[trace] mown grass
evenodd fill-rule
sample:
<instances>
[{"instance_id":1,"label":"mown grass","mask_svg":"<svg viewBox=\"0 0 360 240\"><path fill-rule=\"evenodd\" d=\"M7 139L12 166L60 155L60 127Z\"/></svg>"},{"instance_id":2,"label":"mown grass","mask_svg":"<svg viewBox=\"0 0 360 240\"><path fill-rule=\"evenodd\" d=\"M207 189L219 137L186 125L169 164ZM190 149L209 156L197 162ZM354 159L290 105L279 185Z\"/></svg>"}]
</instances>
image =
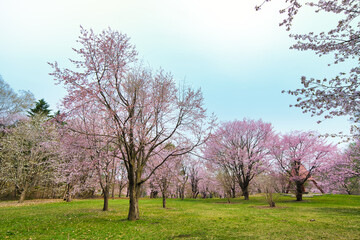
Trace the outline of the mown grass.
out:
<instances>
[{"instance_id":1,"label":"mown grass","mask_svg":"<svg viewBox=\"0 0 360 240\"><path fill-rule=\"evenodd\" d=\"M360 196L332 195L309 197L302 202L297 202L291 197L280 197L277 202L277 208L267 208L262 196L251 196L250 202L239 199L233 200L234 204L218 204L224 199L187 199L183 200L175 199L168 199L168 209L161 209L161 199L140 199L141 220L132 222L126 220L128 208L128 199L122 199L110 200L110 211L106 212L101 211L102 205L102 200L76 200L70 203L58 202L27 204L21 206L7 202L0 202L0 239L360 239Z\"/></svg>"}]
</instances>

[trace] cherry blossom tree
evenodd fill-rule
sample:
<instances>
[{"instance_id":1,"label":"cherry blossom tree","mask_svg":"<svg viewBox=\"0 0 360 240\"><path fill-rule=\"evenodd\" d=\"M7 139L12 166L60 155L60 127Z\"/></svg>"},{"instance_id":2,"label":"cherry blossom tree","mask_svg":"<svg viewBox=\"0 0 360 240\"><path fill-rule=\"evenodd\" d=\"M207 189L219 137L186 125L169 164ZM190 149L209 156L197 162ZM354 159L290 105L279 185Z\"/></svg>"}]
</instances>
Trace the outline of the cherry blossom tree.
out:
<instances>
[{"instance_id":1,"label":"cherry blossom tree","mask_svg":"<svg viewBox=\"0 0 360 240\"><path fill-rule=\"evenodd\" d=\"M72 196L76 194L80 194L96 188L97 182L93 168L89 160L85 150L80 142L84 140L79 138L79 136L73 132L68 130L62 130L60 141L61 143L58 147L57 152L59 159L59 163L56 169L57 183L62 185L65 184L65 190L62 198L68 202L72 201Z\"/></svg>"},{"instance_id":2,"label":"cherry blossom tree","mask_svg":"<svg viewBox=\"0 0 360 240\"><path fill-rule=\"evenodd\" d=\"M323 185L329 192L340 193L345 193L349 194L360 193L360 154L359 150L360 144L359 139L353 143L349 144L349 146L344 152L340 152L335 155L334 160L325 165L320 168L321 176L324 181Z\"/></svg>"},{"instance_id":3,"label":"cherry blossom tree","mask_svg":"<svg viewBox=\"0 0 360 240\"><path fill-rule=\"evenodd\" d=\"M234 173L233 171L232 171L228 168L222 165L217 164L216 165L214 161L208 161L206 165L208 170L208 175L213 175L212 178L212 186L216 186L218 188L215 192L220 192L219 189L220 187L222 194L223 192L224 197L227 197L228 203L231 203L230 199L236 197L236 189L238 184L237 182L237 178Z\"/></svg>"},{"instance_id":4,"label":"cherry blossom tree","mask_svg":"<svg viewBox=\"0 0 360 240\"><path fill-rule=\"evenodd\" d=\"M314 9L316 13L328 13L328 15L337 15L339 19L336 26L332 26L329 30L318 33L311 32L304 34L291 34L290 36L298 42L290 48L302 51L314 51L318 56L333 55L333 64L349 61L354 66L342 72L330 79L326 78L321 79L309 78L304 76L301 78L302 88L287 91L290 95L298 96L297 102L294 106L302 109L304 113L309 112L313 115L323 115L325 119L339 116L348 115L356 123L360 122L359 106L359 76L360 72L359 63L359 57L360 35L359 24L360 6L358 1L350 0L314 0L310 1L294 0L284 0L285 7L279 11L287 15L280 24L285 26L287 30L291 29L294 20L297 13L305 6L309 7ZM263 3L256 7L258 11L265 3L271 0L265 0ZM352 132L356 133L356 124L352 128Z\"/></svg>"},{"instance_id":5,"label":"cherry blossom tree","mask_svg":"<svg viewBox=\"0 0 360 240\"><path fill-rule=\"evenodd\" d=\"M76 133L79 140L78 143L83 150L91 168L96 173L98 182L102 190L104 201L103 211L108 211L108 203L110 195L110 190L113 185L117 167L120 160L118 149L114 145L111 138L106 137L107 133L112 131L106 116L101 115L94 106L94 103L83 103L82 108L78 108L72 112L68 119L67 124L70 129Z\"/></svg>"},{"instance_id":6,"label":"cherry blossom tree","mask_svg":"<svg viewBox=\"0 0 360 240\"><path fill-rule=\"evenodd\" d=\"M201 172L202 176L201 180L199 183L199 191L202 198L211 198L216 194L219 192L219 187L218 180L215 175L211 172L210 171L212 170L207 168L206 164L203 164L204 167Z\"/></svg>"},{"instance_id":7,"label":"cherry blossom tree","mask_svg":"<svg viewBox=\"0 0 360 240\"><path fill-rule=\"evenodd\" d=\"M269 147L274 135L271 125L260 120L257 121L245 119L241 121L235 121L222 123L207 142L204 154L206 159L219 167L222 171L230 176L235 176L244 196L245 200L249 200L249 193L248 188L251 181L255 176L263 172L268 166ZM231 180L231 177L226 178Z\"/></svg>"},{"instance_id":8,"label":"cherry blossom tree","mask_svg":"<svg viewBox=\"0 0 360 240\"><path fill-rule=\"evenodd\" d=\"M189 182L191 186L191 197L195 199L196 199L200 192L200 183L203 179L204 171L204 167L200 161L198 160L192 159L189 163L188 174L189 178Z\"/></svg>"},{"instance_id":9,"label":"cherry blossom tree","mask_svg":"<svg viewBox=\"0 0 360 240\"><path fill-rule=\"evenodd\" d=\"M189 167L186 163L187 161L187 157L189 156L183 155L178 157L180 158L180 161L178 171L179 172L175 175L176 179L177 188L178 196L181 200L184 200L185 196L185 191L186 185L189 179L189 175L188 171Z\"/></svg>"},{"instance_id":10,"label":"cherry blossom tree","mask_svg":"<svg viewBox=\"0 0 360 240\"><path fill-rule=\"evenodd\" d=\"M324 165L333 160L336 150L336 146L327 143L324 139L319 137L315 132L293 132L292 133L283 135L277 139L274 139L274 143L271 152L278 167L281 170L289 177L290 181L295 182L297 201L302 201L302 199L304 184L311 176L316 175L322 165Z\"/></svg>"},{"instance_id":11,"label":"cherry blossom tree","mask_svg":"<svg viewBox=\"0 0 360 240\"><path fill-rule=\"evenodd\" d=\"M126 35L110 29L104 30L100 35L82 28L78 43L83 47L74 50L78 55L80 60L71 60L76 70L60 69L57 63L50 64L55 71L51 74L58 82L64 84L68 93L63 102L64 108L68 111L80 108L86 103L91 102L100 116L106 118L103 122L107 122L110 132L96 134L106 138L113 144L113 148L119 153L119 158L124 162L127 171L130 202L128 220L139 220L138 199L140 195L140 188L151 176L163 164L170 158L185 154L191 151L202 143L207 132L205 110L203 106L203 98L200 90L196 91L190 88L180 88L176 86L175 81L172 75L162 70L155 72L136 63L137 52ZM166 144L170 142L176 146L173 150L164 155L162 161L146 174L144 170L148 163L155 156L161 155Z\"/></svg>"},{"instance_id":12,"label":"cherry blossom tree","mask_svg":"<svg viewBox=\"0 0 360 240\"><path fill-rule=\"evenodd\" d=\"M162 195L162 204L163 208L166 208L166 200L168 197L169 193L171 190L176 191L176 177L179 172L180 161L180 157L173 157L175 158L171 158L162 164L154 173L151 177L150 179L152 183L155 188L159 189ZM155 155L156 159L150 162L150 169L151 169L155 168L153 167L159 165L159 162L165 157L161 156L156 156ZM173 145L168 145L167 149L171 151L173 147ZM168 154L165 150L162 154Z\"/></svg>"}]
</instances>

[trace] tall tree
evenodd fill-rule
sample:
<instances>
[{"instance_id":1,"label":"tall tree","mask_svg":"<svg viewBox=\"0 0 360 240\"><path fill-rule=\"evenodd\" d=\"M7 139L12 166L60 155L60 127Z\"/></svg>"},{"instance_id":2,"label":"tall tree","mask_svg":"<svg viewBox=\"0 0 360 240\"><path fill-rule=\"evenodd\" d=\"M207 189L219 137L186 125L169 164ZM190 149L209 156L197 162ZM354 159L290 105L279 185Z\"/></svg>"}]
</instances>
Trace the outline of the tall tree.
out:
<instances>
[{"instance_id":1,"label":"tall tree","mask_svg":"<svg viewBox=\"0 0 360 240\"><path fill-rule=\"evenodd\" d=\"M257 121L245 119L241 121L224 122L215 132L206 144L205 153L205 158L213 164L218 166L221 171L235 176L244 196L245 200L249 200L249 184L254 177L264 171L268 166L269 145L274 137L274 134L270 123L265 123L260 120ZM231 177L222 179L229 179L231 182Z\"/></svg>"},{"instance_id":2,"label":"tall tree","mask_svg":"<svg viewBox=\"0 0 360 240\"><path fill-rule=\"evenodd\" d=\"M51 74L58 82L64 84L68 93L63 102L64 108L69 111L80 108L89 102L93 103L99 114L109 126L109 133L95 133L109 139L127 168L130 202L128 220L139 220L138 200L140 195L140 188L162 164L170 158L188 153L203 142L204 138L206 119L201 90L194 91L190 88L178 88L172 75L161 70L154 72L136 63L137 52L130 43L128 37L124 34L108 29L99 34L81 28L81 33L78 41L83 48L73 50L79 55L79 61L71 60L77 70L60 69L57 63L50 64L55 71ZM162 161L145 174L144 169L154 156L160 156L165 149L166 144L172 142L176 147L162 157Z\"/></svg>"},{"instance_id":3,"label":"tall tree","mask_svg":"<svg viewBox=\"0 0 360 240\"><path fill-rule=\"evenodd\" d=\"M328 164L334 156L333 153L336 152L336 146L326 143L326 141L313 132L292 132L292 133L283 135L277 139L274 140L271 152L278 167L282 171L287 175L289 179L295 183L297 201L302 201L303 190L305 182L312 176L318 172L321 166Z\"/></svg>"}]
</instances>

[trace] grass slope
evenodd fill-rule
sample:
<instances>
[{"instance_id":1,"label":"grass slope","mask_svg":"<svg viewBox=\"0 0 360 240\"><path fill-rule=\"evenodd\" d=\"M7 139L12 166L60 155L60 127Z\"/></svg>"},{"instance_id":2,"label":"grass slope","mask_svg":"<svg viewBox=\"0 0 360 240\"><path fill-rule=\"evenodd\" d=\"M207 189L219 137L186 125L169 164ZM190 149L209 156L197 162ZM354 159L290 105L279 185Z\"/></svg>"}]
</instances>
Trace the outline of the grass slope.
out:
<instances>
[{"instance_id":1,"label":"grass slope","mask_svg":"<svg viewBox=\"0 0 360 240\"><path fill-rule=\"evenodd\" d=\"M140 199L141 220L132 222L126 220L128 208L128 200L124 199L110 200L110 212L101 212L102 200L76 200L70 203L62 202L29 202L24 205L18 205L11 202L0 202L0 239L360 239L360 196L332 195L309 197L302 202L296 202L290 197L280 197L277 202L277 208L273 209L267 208L262 196L251 196L249 201L235 199L233 204L218 204L224 199L187 199L183 201L176 199L168 199L168 209L161 209L161 199Z\"/></svg>"}]
</instances>

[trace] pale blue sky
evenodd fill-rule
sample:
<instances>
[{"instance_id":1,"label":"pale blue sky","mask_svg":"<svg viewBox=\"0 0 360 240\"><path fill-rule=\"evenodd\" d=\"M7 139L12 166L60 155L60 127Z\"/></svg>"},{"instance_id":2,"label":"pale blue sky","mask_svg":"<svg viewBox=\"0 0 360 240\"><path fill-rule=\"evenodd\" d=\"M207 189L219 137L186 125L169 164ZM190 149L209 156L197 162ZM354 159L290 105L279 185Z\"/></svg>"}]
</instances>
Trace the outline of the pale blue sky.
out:
<instances>
[{"instance_id":1,"label":"pale blue sky","mask_svg":"<svg viewBox=\"0 0 360 240\"><path fill-rule=\"evenodd\" d=\"M277 131L285 132L293 130L316 130L321 133L330 132L347 131L350 125L345 118L326 121L320 125L316 124L317 119L301 113L300 109L289 108L289 104L295 104L295 98L281 93L281 90L300 88L300 77L304 75L316 77L331 76L341 70L348 70L346 64L332 68L326 67L330 59L319 58L312 53L288 50L292 42L284 28L277 27L282 17L278 14L278 5L271 3L259 12L254 11L254 6L263 0L224 0L220 1L204 0L66 0L0 0L0 75L16 90L31 90L37 99L44 98L55 110L65 92L61 86L56 86L48 74L51 70L47 62L59 61L60 66L70 66L67 59L75 56L70 48L75 47L80 25L86 28L92 28L98 32L103 29L109 27L127 34L145 62L155 68L161 67L173 73L177 79L184 80L194 87L203 89L207 110L216 114L221 121L240 119L246 117L271 122ZM334 18L321 15L317 16L307 11L299 15L294 27L293 32L324 30L334 22Z\"/></svg>"}]
</instances>

